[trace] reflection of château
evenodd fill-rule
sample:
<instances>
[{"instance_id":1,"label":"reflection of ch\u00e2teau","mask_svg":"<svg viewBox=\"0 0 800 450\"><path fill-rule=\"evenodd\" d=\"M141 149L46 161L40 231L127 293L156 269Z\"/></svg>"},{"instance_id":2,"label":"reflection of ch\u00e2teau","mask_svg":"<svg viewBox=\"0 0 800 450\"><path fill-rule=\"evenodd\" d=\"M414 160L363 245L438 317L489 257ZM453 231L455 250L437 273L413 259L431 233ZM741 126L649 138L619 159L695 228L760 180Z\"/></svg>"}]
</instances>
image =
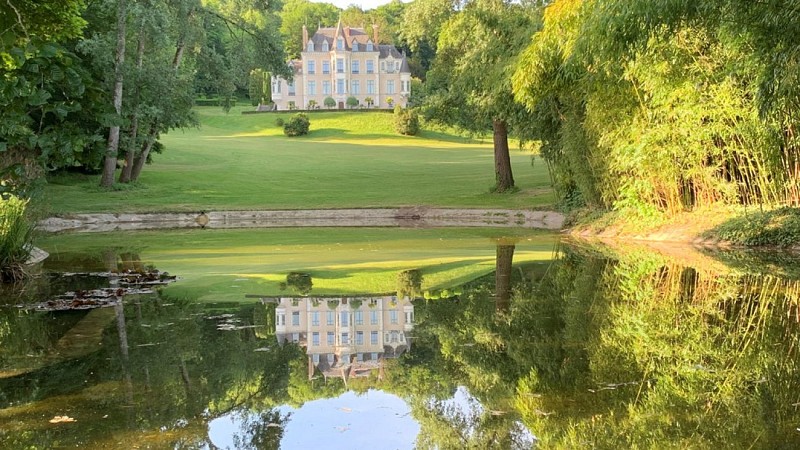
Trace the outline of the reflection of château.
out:
<instances>
[{"instance_id":1,"label":"reflection of ch\u00e2teau","mask_svg":"<svg viewBox=\"0 0 800 450\"><path fill-rule=\"evenodd\" d=\"M275 311L276 335L279 343L294 342L304 346L309 358L309 380L318 371L325 377L350 377L368 374L373 369L383 370L383 358L396 358L409 349L411 344L409 334L413 327L414 317L413 306L407 296L402 299L389 295L378 297L349 297L333 298L311 297L297 298L281 297Z\"/></svg>"}]
</instances>

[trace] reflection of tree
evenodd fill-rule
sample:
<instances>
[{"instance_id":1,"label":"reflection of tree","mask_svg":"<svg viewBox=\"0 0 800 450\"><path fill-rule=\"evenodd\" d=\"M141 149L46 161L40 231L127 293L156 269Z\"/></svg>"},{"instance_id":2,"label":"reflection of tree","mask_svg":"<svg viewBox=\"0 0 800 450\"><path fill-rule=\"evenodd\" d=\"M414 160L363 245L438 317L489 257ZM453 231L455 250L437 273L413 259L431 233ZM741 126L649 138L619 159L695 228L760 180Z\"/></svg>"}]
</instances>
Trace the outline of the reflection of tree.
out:
<instances>
[{"instance_id":1,"label":"reflection of tree","mask_svg":"<svg viewBox=\"0 0 800 450\"><path fill-rule=\"evenodd\" d=\"M496 251L495 289L496 313L501 314L508 312L510 306L511 290L511 274L515 245L510 245L498 244Z\"/></svg>"},{"instance_id":2,"label":"reflection of tree","mask_svg":"<svg viewBox=\"0 0 800 450\"><path fill-rule=\"evenodd\" d=\"M569 448L577 446L608 447L735 448L792 448L800 445L800 437L794 429L800 415L794 407L800 382L795 345L799 329L795 314L800 283L767 276L713 273L707 270L683 267L664 258L627 253L612 261L567 251L536 288L519 294L514 301L514 329L524 332L521 337L532 345L510 350L518 362L528 361L533 370L519 381L516 405L544 446Z\"/></svg>"},{"instance_id":3,"label":"reflection of tree","mask_svg":"<svg viewBox=\"0 0 800 450\"><path fill-rule=\"evenodd\" d=\"M288 372L279 369L302 353L294 345L274 346L267 351L253 351L272 345L272 341L258 339L253 328L249 328L253 305L231 311L244 327L240 330L221 332L216 329L217 322L206 317L219 312L206 313L202 306L185 299L162 300L156 295L142 295L116 315L119 320L107 328L103 343L94 353L20 376L0 379L0 394L20 406L5 412L19 428L0 432L0 448L51 448L57 438L59 447L88 442L105 442L104 446L112 449L116 445L105 440L108 435L126 436L159 448L189 448L208 447L207 422L231 411L258 409L267 423L250 422L247 441L253 443L249 448L264 448L259 445L279 438L286 419L276 417L274 407L287 402ZM56 415L64 405L84 423L103 423L102 427L66 427L57 435L21 434L20 429L37 429L42 414L27 415L28 406L20 403L46 400ZM126 347L128 352L127 364L120 364ZM126 389L124 380L130 377L130 390Z\"/></svg>"},{"instance_id":4,"label":"reflection of tree","mask_svg":"<svg viewBox=\"0 0 800 450\"><path fill-rule=\"evenodd\" d=\"M238 434L234 436L235 449L274 450L279 449L285 426L288 423L290 414L282 414L276 410L269 410L255 414L251 414L246 412L240 415L242 436Z\"/></svg>"},{"instance_id":5,"label":"reflection of tree","mask_svg":"<svg viewBox=\"0 0 800 450\"><path fill-rule=\"evenodd\" d=\"M397 297L402 299L402 298L407 297L412 299L417 298L422 294L422 288L423 276L420 270L416 269L400 271L397 276Z\"/></svg>"},{"instance_id":6,"label":"reflection of tree","mask_svg":"<svg viewBox=\"0 0 800 450\"><path fill-rule=\"evenodd\" d=\"M313 285L312 278L309 274L305 273L291 272L286 276L286 282L287 286L292 288L301 295L307 295L312 289Z\"/></svg>"},{"instance_id":7,"label":"reflection of tree","mask_svg":"<svg viewBox=\"0 0 800 450\"><path fill-rule=\"evenodd\" d=\"M533 436L518 422L511 420L501 414L486 409L474 398L468 397L457 402L453 400L431 400L427 404L415 409L415 416L424 431L418 435L415 448L422 449L521 449L531 449L534 445Z\"/></svg>"}]
</instances>

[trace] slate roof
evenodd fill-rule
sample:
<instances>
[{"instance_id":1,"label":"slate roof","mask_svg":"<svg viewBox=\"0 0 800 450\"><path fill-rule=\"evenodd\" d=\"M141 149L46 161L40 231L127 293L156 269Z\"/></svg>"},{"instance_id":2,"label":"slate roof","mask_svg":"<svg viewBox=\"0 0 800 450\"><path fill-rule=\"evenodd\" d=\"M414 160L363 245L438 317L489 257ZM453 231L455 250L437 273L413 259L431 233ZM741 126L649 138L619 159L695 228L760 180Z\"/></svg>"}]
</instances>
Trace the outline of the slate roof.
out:
<instances>
[{"instance_id":1,"label":"slate roof","mask_svg":"<svg viewBox=\"0 0 800 450\"><path fill-rule=\"evenodd\" d=\"M358 42L358 52L366 52L367 44L371 39L371 34L367 33L364 28L348 27L342 25L340 21L336 27L320 27L309 40L314 43L314 52L322 52L324 42L328 42L328 50L333 51L336 47L336 39L341 35L344 39L345 51L353 51L353 43ZM400 73L411 73L406 57L392 45L380 44L373 42L373 51L379 52L379 59L385 59L391 57L402 61Z\"/></svg>"}]
</instances>

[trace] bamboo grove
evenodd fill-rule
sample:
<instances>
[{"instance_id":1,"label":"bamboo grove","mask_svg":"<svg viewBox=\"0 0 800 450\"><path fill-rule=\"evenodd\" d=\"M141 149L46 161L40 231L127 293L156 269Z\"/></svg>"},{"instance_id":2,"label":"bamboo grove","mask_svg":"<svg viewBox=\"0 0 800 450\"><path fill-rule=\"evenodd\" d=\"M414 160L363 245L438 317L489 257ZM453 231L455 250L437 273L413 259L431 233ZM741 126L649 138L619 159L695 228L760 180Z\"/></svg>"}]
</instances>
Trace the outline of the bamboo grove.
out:
<instances>
[{"instance_id":1,"label":"bamboo grove","mask_svg":"<svg viewBox=\"0 0 800 450\"><path fill-rule=\"evenodd\" d=\"M532 115L530 125L542 141L541 153L549 163L558 194L569 205L582 205L633 212L641 216L672 214L712 204L800 206L800 156L797 132L800 85L800 0L701 0L690 2L669 0L556 0L545 8L543 26L520 56L513 79L516 98L527 106Z\"/></svg>"}]
</instances>

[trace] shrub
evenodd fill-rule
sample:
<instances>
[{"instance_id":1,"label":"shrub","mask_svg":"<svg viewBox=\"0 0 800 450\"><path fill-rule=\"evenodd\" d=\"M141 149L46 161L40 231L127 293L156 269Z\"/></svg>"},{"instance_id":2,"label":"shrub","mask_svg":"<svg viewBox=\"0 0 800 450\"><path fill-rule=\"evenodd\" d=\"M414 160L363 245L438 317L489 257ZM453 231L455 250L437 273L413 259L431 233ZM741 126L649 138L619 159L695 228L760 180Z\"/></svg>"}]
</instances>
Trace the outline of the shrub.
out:
<instances>
[{"instance_id":1,"label":"shrub","mask_svg":"<svg viewBox=\"0 0 800 450\"><path fill-rule=\"evenodd\" d=\"M24 277L23 267L30 254L33 226L26 216L27 200L23 200L15 196L11 196L7 198L0 197L0 282L18 281Z\"/></svg>"},{"instance_id":2,"label":"shrub","mask_svg":"<svg viewBox=\"0 0 800 450\"><path fill-rule=\"evenodd\" d=\"M396 132L403 135L414 136L419 132L419 121L418 114L412 109L402 108L398 105L395 109L394 113L395 127Z\"/></svg>"},{"instance_id":3,"label":"shrub","mask_svg":"<svg viewBox=\"0 0 800 450\"><path fill-rule=\"evenodd\" d=\"M310 127L310 122L306 114L302 113L297 113L290 118L284 125L284 133L286 136L293 137L308 134Z\"/></svg>"},{"instance_id":4,"label":"shrub","mask_svg":"<svg viewBox=\"0 0 800 450\"><path fill-rule=\"evenodd\" d=\"M275 120L275 125L279 127L283 127L285 123L284 119L280 117Z\"/></svg>"},{"instance_id":5,"label":"shrub","mask_svg":"<svg viewBox=\"0 0 800 450\"><path fill-rule=\"evenodd\" d=\"M331 97L329 96L325 98L323 102L326 107L330 109L336 106L336 101Z\"/></svg>"},{"instance_id":6,"label":"shrub","mask_svg":"<svg viewBox=\"0 0 800 450\"><path fill-rule=\"evenodd\" d=\"M372 107L374 104L374 100L373 98L368 96L368 97L365 98L364 101L368 108Z\"/></svg>"},{"instance_id":7,"label":"shrub","mask_svg":"<svg viewBox=\"0 0 800 450\"><path fill-rule=\"evenodd\" d=\"M347 106L352 109L353 108L357 107L359 104L359 100L356 98L352 96L351 96L347 98L346 103Z\"/></svg>"}]
</instances>

